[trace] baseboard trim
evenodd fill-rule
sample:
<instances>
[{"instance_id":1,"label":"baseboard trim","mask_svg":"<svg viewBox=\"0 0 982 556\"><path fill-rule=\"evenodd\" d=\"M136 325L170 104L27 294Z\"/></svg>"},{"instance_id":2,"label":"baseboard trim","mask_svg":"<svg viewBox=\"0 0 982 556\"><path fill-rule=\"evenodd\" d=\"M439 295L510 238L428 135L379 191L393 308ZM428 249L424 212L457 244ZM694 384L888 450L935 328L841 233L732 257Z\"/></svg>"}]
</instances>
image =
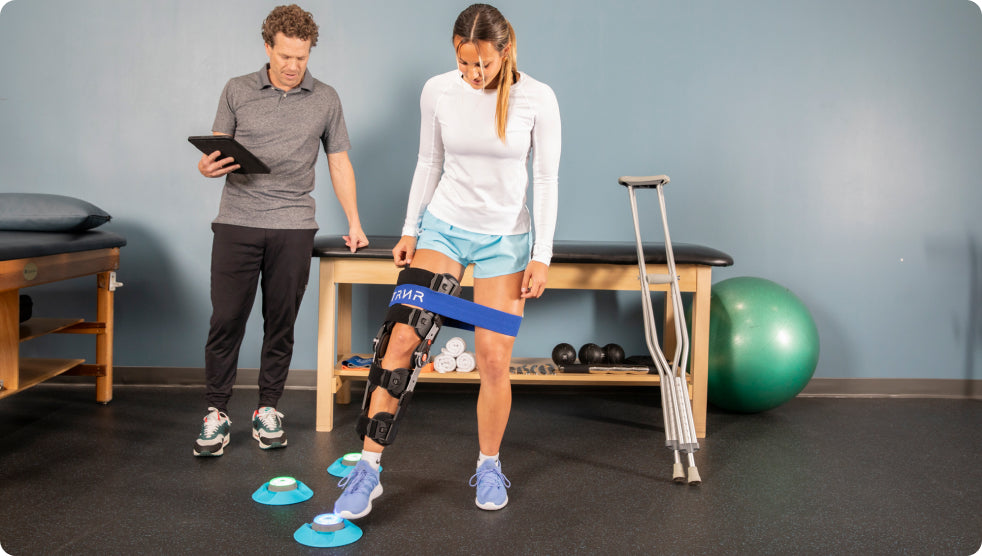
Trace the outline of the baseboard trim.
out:
<instances>
[{"instance_id":1,"label":"baseboard trim","mask_svg":"<svg viewBox=\"0 0 982 556\"><path fill-rule=\"evenodd\" d=\"M205 373L203 368L159 367L127 367L115 366L113 379L114 385L151 386L205 386ZM316 370L293 369L288 375L286 387L294 389L316 389ZM259 373L258 369L239 369L237 373L235 388L253 388L258 389L258 381ZM60 376L51 380L59 382L92 382L91 377L70 377Z\"/></svg>"},{"instance_id":2,"label":"baseboard trim","mask_svg":"<svg viewBox=\"0 0 982 556\"><path fill-rule=\"evenodd\" d=\"M877 378L813 378L799 395L803 397L856 397L879 398L941 398L964 399L982 399L982 380L960 379L899 379Z\"/></svg>"},{"instance_id":3,"label":"baseboard trim","mask_svg":"<svg viewBox=\"0 0 982 556\"><path fill-rule=\"evenodd\" d=\"M879 378L813 378L799 395L803 397L907 398L929 398L982 399L982 380L962 379L901 379ZM126 385L181 386L204 386L204 368L142 367L118 367L114 368L114 384ZM294 389L316 389L316 371L311 369L296 369L290 371L286 387ZM258 388L258 369L239 369L237 377L236 388ZM91 381L89 377L59 377L53 380L68 382ZM558 383L556 388L565 388Z\"/></svg>"}]
</instances>

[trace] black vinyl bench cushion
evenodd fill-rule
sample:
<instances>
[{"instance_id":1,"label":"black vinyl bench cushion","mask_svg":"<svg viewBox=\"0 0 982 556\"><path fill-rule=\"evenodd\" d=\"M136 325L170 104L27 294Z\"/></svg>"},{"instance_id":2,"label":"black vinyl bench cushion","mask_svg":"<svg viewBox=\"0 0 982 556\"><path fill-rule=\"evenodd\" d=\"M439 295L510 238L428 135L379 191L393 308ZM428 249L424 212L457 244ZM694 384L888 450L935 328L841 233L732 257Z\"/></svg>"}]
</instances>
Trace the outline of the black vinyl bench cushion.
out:
<instances>
[{"instance_id":1,"label":"black vinyl bench cushion","mask_svg":"<svg viewBox=\"0 0 982 556\"><path fill-rule=\"evenodd\" d=\"M580 263L637 265L636 245L632 243L604 242L574 242L554 241L552 263ZM352 254L340 236L319 236L314 239L313 257L354 257L380 259L391 259L393 249L400 238L395 236L379 236L369 237L370 245ZM673 243L676 264L694 264L723 267L733 265L733 260L731 256L721 251L701 245L681 243ZM647 264L665 264L664 243L644 243L645 260Z\"/></svg>"},{"instance_id":2,"label":"black vinyl bench cushion","mask_svg":"<svg viewBox=\"0 0 982 556\"><path fill-rule=\"evenodd\" d=\"M122 236L112 232L91 230L79 232L39 232L17 231L0 231L0 260L13 260L76 252L86 251L126 246L126 239Z\"/></svg>"}]
</instances>

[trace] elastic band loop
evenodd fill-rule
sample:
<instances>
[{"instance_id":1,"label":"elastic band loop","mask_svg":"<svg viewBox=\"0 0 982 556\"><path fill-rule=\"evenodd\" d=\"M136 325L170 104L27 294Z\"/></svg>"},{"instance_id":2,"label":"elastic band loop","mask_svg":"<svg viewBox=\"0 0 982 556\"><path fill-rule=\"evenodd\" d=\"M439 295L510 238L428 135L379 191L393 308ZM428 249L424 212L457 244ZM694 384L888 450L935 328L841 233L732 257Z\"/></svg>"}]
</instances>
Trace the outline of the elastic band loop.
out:
<instances>
[{"instance_id":1,"label":"elastic band loop","mask_svg":"<svg viewBox=\"0 0 982 556\"><path fill-rule=\"evenodd\" d=\"M444 324L450 326L473 331L476 326L514 337L518 332L523 317L494 309L454 296L409 284L396 286L389 305L406 304L417 306L445 317Z\"/></svg>"}]
</instances>

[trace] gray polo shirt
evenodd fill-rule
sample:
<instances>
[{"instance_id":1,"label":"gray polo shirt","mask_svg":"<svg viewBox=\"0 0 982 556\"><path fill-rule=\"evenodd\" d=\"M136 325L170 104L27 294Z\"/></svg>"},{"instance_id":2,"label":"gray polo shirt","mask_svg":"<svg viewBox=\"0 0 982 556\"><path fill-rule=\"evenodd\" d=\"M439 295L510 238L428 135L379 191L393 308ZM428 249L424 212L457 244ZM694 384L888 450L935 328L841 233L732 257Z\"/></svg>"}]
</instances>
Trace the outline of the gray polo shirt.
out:
<instances>
[{"instance_id":1,"label":"gray polo shirt","mask_svg":"<svg viewBox=\"0 0 982 556\"><path fill-rule=\"evenodd\" d=\"M231 135L270 167L271 174L228 174L223 189L219 213L214 222L249 227L279 229L317 229L314 200L311 196L315 183L314 168L321 143L328 154L347 151L350 147L339 96L334 88L317 80L307 70L300 85L285 93L271 84L267 73L268 65L264 65L258 72L233 78L226 84L221 97L212 131Z\"/></svg>"}]
</instances>

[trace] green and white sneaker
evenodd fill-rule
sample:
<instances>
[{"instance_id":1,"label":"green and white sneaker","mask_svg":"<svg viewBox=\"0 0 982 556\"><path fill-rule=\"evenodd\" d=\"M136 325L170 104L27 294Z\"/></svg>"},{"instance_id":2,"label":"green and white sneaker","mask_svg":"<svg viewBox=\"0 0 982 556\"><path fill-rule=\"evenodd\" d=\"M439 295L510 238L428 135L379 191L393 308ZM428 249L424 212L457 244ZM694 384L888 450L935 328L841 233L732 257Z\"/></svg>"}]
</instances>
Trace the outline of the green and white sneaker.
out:
<instances>
[{"instance_id":1,"label":"green and white sneaker","mask_svg":"<svg viewBox=\"0 0 982 556\"><path fill-rule=\"evenodd\" d=\"M273 408L268 406L257 409L254 413L252 422L253 430L253 438L259 442L260 448L265 449L281 448L287 446L287 439L286 434L282 427L282 419L284 415Z\"/></svg>"},{"instance_id":2,"label":"green and white sneaker","mask_svg":"<svg viewBox=\"0 0 982 556\"><path fill-rule=\"evenodd\" d=\"M222 456L224 447L229 443L229 433L231 421L225 414L213 407L208 407L208 413L204 418L200 434L195 443L193 452L195 456Z\"/></svg>"}]
</instances>

